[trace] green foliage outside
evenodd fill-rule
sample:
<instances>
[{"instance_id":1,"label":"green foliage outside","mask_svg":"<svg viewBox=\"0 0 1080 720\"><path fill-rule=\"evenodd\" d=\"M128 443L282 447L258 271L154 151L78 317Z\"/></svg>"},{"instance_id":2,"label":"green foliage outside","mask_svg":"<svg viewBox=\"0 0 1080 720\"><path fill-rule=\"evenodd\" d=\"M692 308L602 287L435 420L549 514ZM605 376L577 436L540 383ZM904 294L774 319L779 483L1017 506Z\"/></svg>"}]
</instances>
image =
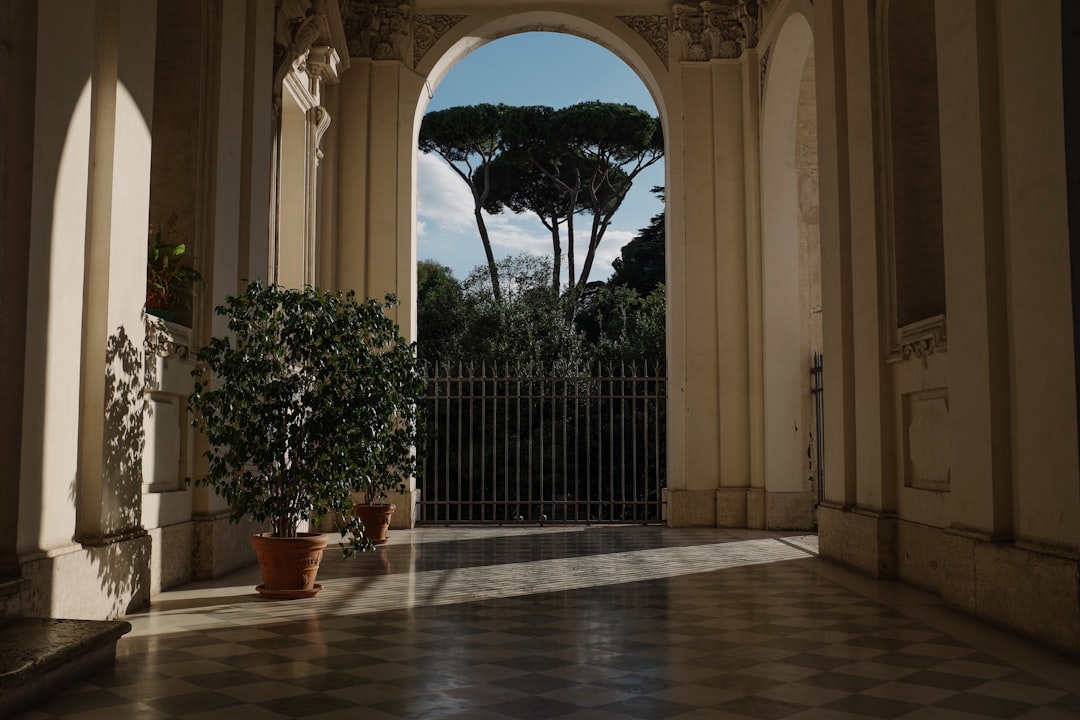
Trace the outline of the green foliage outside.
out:
<instances>
[{"instance_id":1,"label":"green foliage outside","mask_svg":"<svg viewBox=\"0 0 1080 720\"><path fill-rule=\"evenodd\" d=\"M628 285L593 282L578 298L552 289L548 275L548 259L518 254L499 261L498 267L503 283L503 302L494 301L485 267L475 268L463 282L456 279L448 267L422 260L418 267L418 351L421 359L430 363L530 367L567 374L573 369L624 361L662 365L665 352L665 288L661 282L644 296Z\"/></svg>"}]
</instances>

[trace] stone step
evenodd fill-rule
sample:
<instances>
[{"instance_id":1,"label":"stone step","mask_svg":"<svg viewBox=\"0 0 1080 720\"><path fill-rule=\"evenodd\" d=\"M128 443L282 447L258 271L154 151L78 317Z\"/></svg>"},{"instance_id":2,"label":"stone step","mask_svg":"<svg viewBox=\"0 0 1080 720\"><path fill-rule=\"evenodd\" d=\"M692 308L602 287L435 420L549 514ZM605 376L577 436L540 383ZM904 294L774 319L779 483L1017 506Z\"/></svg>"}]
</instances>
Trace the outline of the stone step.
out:
<instances>
[{"instance_id":1,"label":"stone step","mask_svg":"<svg viewBox=\"0 0 1080 720\"><path fill-rule=\"evenodd\" d=\"M117 641L132 628L126 621L95 621L40 618L6 618L0 622L0 717L9 717L17 711L43 699L52 691L67 686L93 672L114 662Z\"/></svg>"}]
</instances>

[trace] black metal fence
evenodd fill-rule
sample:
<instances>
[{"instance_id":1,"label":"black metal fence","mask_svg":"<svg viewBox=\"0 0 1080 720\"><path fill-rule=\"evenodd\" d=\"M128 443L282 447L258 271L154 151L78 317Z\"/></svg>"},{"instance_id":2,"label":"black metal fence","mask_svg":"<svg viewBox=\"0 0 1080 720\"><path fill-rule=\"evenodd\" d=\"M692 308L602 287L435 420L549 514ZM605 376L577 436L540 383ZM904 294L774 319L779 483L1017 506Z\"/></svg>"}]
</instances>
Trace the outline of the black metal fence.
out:
<instances>
[{"instance_id":1,"label":"black metal fence","mask_svg":"<svg viewBox=\"0 0 1080 720\"><path fill-rule=\"evenodd\" d=\"M824 501L824 471L823 467L824 449L824 396L823 373L823 354L815 351L810 371L810 389L814 399L815 411L815 427L816 435L814 445L815 453L816 475L815 480L818 505Z\"/></svg>"},{"instance_id":2,"label":"black metal fence","mask_svg":"<svg viewBox=\"0 0 1080 720\"><path fill-rule=\"evenodd\" d=\"M592 523L661 522L663 489L666 481L666 377L663 368L646 364L620 364L555 374L508 366L435 366L429 374L426 414L426 435L422 450L420 478L421 490L419 522L432 524L477 523Z\"/></svg>"}]
</instances>

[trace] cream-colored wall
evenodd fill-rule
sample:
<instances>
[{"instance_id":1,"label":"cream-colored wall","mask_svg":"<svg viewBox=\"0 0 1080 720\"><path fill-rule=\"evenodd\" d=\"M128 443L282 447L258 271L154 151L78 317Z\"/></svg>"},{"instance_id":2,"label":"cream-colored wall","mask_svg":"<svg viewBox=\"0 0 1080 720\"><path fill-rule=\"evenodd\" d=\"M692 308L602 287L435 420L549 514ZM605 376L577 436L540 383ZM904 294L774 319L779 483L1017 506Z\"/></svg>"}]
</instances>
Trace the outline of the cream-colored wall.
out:
<instances>
[{"instance_id":1,"label":"cream-colored wall","mask_svg":"<svg viewBox=\"0 0 1080 720\"><path fill-rule=\"evenodd\" d=\"M1080 547L1080 476L1077 465L1077 407L1072 344L1071 289L1062 96L1060 3L1050 0L1036 0L1022 5L998 0L1000 47L1003 164L1006 170L1003 194L1006 262L1006 310L1008 321L1011 407L1014 520L1017 539L1046 543L1076 552Z\"/></svg>"},{"instance_id":2,"label":"cream-colored wall","mask_svg":"<svg viewBox=\"0 0 1080 720\"><path fill-rule=\"evenodd\" d=\"M939 593L955 606L1075 653L1080 649L1080 617L1074 559L1080 554L1077 420L1062 98L1060 3L1050 0L1025 3L966 0L934 4L937 41L942 213L946 299L945 337L893 351L899 337L887 310L890 291L888 156L885 106L877 104L883 82L873 34L888 31L870 16L867 2L815 2L815 45L818 97L826 402L826 503L819 511L822 553L878 576L898 577ZM938 475L934 483L922 483L919 470Z\"/></svg>"}]
</instances>

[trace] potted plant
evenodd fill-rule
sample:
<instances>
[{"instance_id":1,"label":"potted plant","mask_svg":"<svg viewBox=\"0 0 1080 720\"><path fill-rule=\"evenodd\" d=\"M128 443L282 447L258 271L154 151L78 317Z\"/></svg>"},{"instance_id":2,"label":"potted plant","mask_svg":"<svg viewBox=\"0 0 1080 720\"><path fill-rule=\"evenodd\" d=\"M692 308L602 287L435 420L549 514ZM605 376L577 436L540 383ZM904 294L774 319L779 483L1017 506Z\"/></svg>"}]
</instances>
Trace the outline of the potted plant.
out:
<instances>
[{"instance_id":1,"label":"potted plant","mask_svg":"<svg viewBox=\"0 0 1080 720\"><path fill-rule=\"evenodd\" d=\"M402 474L399 468L391 468L384 472L378 472L371 477L367 487L363 493L363 502L354 504L354 513L360 520L364 528L365 537L374 545L384 544L388 538L388 531L396 505L392 503L378 501L387 499L388 493L392 491L404 493L406 489L404 482L407 476Z\"/></svg>"},{"instance_id":2,"label":"potted plant","mask_svg":"<svg viewBox=\"0 0 1080 720\"><path fill-rule=\"evenodd\" d=\"M231 297L214 312L227 317L230 336L212 338L199 352L195 388L190 398L195 424L208 438L206 475L195 482L211 487L230 503L232 521L248 518L271 525L272 531L253 536L263 574L262 594L277 597L307 597L319 591L313 579L327 541L325 534L298 532L301 522L337 517L345 556L373 548L353 511L353 493L365 493L387 473L402 477L414 471L418 406L424 386L414 344L406 343L387 311L397 303L393 296L359 303L353 294L291 289L254 283L241 295ZM280 580L267 574L285 562L267 554L282 546L300 564ZM297 550L290 546L307 543L313 547Z\"/></svg>"},{"instance_id":3,"label":"potted plant","mask_svg":"<svg viewBox=\"0 0 1080 720\"><path fill-rule=\"evenodd\" d=\"M182 243L163 243L161 237L161 229L150 225L150 234L153 238L148 246L145 308L148 313L170 321L174 319L176 310L182 308L190 308L195 292L195 285L204 282L201 274L189 264L185 263L186 245Z\"/></svg>"}]
</instances>

